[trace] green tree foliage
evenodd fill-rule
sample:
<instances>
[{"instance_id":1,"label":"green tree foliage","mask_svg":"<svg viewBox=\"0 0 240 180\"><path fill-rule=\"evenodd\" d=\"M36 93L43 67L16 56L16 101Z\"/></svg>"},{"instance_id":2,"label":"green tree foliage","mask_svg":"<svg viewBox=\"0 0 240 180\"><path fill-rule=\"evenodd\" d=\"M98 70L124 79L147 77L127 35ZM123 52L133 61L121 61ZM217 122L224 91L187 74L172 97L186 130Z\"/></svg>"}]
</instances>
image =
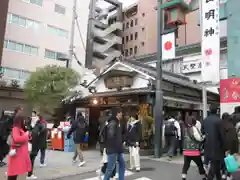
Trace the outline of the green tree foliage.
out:
<instances>
[{"instance_id":1,"label":"green tree foliage","mask_svg":"<svg viewBox=\"0 0 240 180\"><path fill-rule=\"evenodd\" d=\"M71 95L71 89L75 87L79 83L80 79L80 77L78 73L72 69L53 65L49 65L42 68L37 69L37 71L32 73L31 74L28 80L27 80L24 88L27 100L30 102L33 107L37 108L40 112L49 114L53 114L55 108L59 107L60 104L62 100L66 97Z\"/></svg>"}]
</instances>

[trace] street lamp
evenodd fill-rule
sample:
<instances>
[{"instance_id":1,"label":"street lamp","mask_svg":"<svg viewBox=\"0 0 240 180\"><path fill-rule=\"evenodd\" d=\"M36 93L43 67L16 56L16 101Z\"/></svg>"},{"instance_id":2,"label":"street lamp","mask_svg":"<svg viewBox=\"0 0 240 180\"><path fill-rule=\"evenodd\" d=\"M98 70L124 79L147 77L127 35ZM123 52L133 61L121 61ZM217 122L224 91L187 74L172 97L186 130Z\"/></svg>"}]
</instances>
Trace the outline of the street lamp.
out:
<instances>
[{"instance_id":1,"label":"street lamp","mask_svg":"<svg viewBox=\"0 0 240 180\"><path fill-rule=\"evenodd\" d=\"M66 63L66 68L70 68L69 67L70 58L67 56L61 56L57 58L59 59L57 60L61 61L65 61Z\"/></svg>"},{"instance_id":2,"label":"street lamp","mask_svg":"<svg viewBox=\"0 0 240 180\"><path fill-rule=\"evenodd\" d=\"M161 0L157 0L157 70L156 83L155 102L155 140L154 154L155 158L160 158L162 154L162 136L163 116L163 101L162 82L162 33L164 18L161 6L163 1Z\"/></svg>"}]
</instances>

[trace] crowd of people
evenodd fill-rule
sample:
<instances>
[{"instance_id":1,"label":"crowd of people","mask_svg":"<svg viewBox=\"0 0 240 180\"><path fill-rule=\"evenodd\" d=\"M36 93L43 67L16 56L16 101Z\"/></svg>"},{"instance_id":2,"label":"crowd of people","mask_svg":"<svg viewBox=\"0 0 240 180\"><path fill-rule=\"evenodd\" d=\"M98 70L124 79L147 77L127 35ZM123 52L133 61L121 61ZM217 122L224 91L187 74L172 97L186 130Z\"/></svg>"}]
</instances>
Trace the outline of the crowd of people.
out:
<instances>
[{"instance_id":1,"label":"crowd of people","mask_svg":"<svg viewBox=\"0 0 240 180\"><path fill-rule=\"evenodd\" d=\"M191 115L186 118L185 121L176 117L171 116L166 119L163 126L163 138L165 142L165 150L170 161L173 156L177 154L177 149L179 149L180 154L183 154L184 158L184 164L182 170L182 180L186 180L188 170L192 160L197 165L200 174L203 180L212 180L215 178L218 180L223 180L228 178L232 178L232 175L228 173L224 162L224 158L229 155L234 155L236 158L239 148L239 142L238 137L240 117L240 109L238 106L233 114L223 113L221 119L217 113L219 109L211 107L209 115L201 122Z\"/></svg>"},{"instance_id":2,"label":"crowd of people","mask_svg":"<svg viewBox=\"0 0 240 180\"><path fill-rule=\"evenodd\" d=\"M118 175L119 173L118 180L125 180L125 163L123 155L124 151L124 146L128 147L129 149L130 170L136 170L138 173L140 170L140 157L139 153L141 136L141 123L137 116L137 111L133 110L129 116L124 119L127 118L127 122L123 121L123 114L121 108L112 108L111 111L104 111L99 119L99 134L100 150L103 157L101 164L102 164L101 169L98 171L99 175L99 179L101 179L101 175L104 174L104 180L109 180L114 178L116 174L116 165L118 162Z\"/></svg>"},{"instance_id":3,"label":"crowd of people","mask_svg":"<svg viewBox=\"0 0 240 180\"><path fill-rule=\"evenodd\" d=\"M165 151L170 161L173 156L177 155L178 150L184 157L184 163L182 169L182 180L186 180L188 170L192 161L196 163L200 174L203 180L212 180L215 178L218 180L223 180L233 176L228 173L223 159L228 155L232 155L237 156L239 144L238 135L240 124L240 107L236 108L233 114L224 113L220 119L217 108L211 107L209 116L200 122L197 118L192 115L187 116L185 120L182 120L180 116L167 116L163 126L163 139L165 143ZM123 118L121 109L116 108L109 113L109 111L105 111L99 119L100 129L100 141L101 153L103 156L102 168L99 172L104 173L104 180L108 180L115 177L116 169L116 163L118 163L119 180L124 180L125 165L123 157L124 145L129 147L130 170L140 171L140 163L139 150L141 139L141 123L137 117L137 114L134 110L131 115L127 118L127 125L122 122Z\"/></svg>"},{"instance_id":4,"label":"crowd of people","mask_svg":"<svg viewBox=\"0 0 240 180\"><path fill-rule=\"evenodd\" d=\"M1 162L2 166L7 165L3 161L8 154L8 165L6 175L8 180L17 180L18 177L27 173L27 180L37 179L33 172L34 168L34 163L39 151L40 151L40 166L42 167L46 166L45 161L45 154L47 146L47 123L36 111L32 111L32 117L26 118L23 108L19 107L11 114L7 114L3 112L0 125L1 153Z\"/></svg>"},{"instance_id":5,"label":"crowd of people","mask_svg":"<svg viewBox=\"0 0 240 180\"><path fill-rule=\"evenodd\" d=\"M224 158L229 155L237 155L239 148L239 144L238 135L240 127L240 107L236 107L234 114L223 113L221 119L217 113L217 108L211 107L209 116L200 122L197 118L192 115L187 116L185 120L178 116L167 116L163 124L163 138L165 146L165 151L170 161L178 152L184 156L184 163L182 169L182 180L186 180L188 170L192 161L196 163L200 174L203 180L212 180L215 178L218 180L223 180L233 175L228 173L224 163ZM12 115L3 112L0 125L0 143L1 147L0 156L0 165L5 166L3 160L8 153L8 166L6 174L9 180L17 180L18 176L28 173L27 179L37 179L33 172L35 159L40 151L40 167L46 166L45 161L45 155L47 144L47 122L35 111L32 112L32 116L28 118L25 117L22 108L17 108ZM104 173L104 180L114 179L117 171L115 167L118 167L118 180L125 180L125 163L123 153L126 145L129 151L130 170L140 171L140 148L142 133L141 120L138 118L136 110L132 110L126 121L124 121L122 110L121 108L112 108L111 111L104 111L99 119L99 139L102 158L101 167L99 174L99 179ZM73 158L73 162L76 162L78 156L80 161L79 166L81 167L86 163L82 152L81 146L88 131L88 125L83 115L79 112L76 118L69 119L71 126L67 134L67 138L73 137L76 148Z\"/></svg>"}]
</instances>

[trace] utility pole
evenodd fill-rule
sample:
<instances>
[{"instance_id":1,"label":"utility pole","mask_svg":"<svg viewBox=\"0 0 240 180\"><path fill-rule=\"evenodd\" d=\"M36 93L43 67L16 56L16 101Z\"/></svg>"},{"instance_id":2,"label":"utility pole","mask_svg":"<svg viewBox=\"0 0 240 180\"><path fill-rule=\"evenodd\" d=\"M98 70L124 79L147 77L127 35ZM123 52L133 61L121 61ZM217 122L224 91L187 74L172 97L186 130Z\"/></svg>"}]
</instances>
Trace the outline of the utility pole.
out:
<instances>
[{"instance_id":1,"label":"utility pole","mask_svg":"<svg viewBox=\"0 0 240 180\"><path fill-rule=\"evenodd\" d=\"M75 29L75 22L77 13L76 12L77 4L77 0L73 0L73 4L72 19L71 30L70 39L69 54L69 60L65 63L67 63L66 66L67 68L71 68L72 64L73 57L74 51L74 45Z\"/></svg>"},{"instance_id":2,"label":"utility pole","mask_svg":"<svg viewBox=\"0 0 240 180\"><path fill-rule=\"evenodd\" d=\"M203 83L202 86L202 103L203 109L202 107L203 111L203 112L202 116L204 120L207 116L207 112L208 108L207 105L208 107L207 98L207 94L206 83Z\"/></svg>"},{"instance_id":3,"label":"utility pole","mask_svg":"<svg viewBox=\"0 0 240 180\"><path fill-rule=\"evenodd\" d=\"M163 21L164 17L163 15L163 11L161 7L162 3L162 0L157 0L157 47L157 71L156 84L155 103L155 140L154 154L155 158L160 158L162 154L162 134L163 116L163 101L162 82L162 41Z\"/></svg>"}]
</instances>

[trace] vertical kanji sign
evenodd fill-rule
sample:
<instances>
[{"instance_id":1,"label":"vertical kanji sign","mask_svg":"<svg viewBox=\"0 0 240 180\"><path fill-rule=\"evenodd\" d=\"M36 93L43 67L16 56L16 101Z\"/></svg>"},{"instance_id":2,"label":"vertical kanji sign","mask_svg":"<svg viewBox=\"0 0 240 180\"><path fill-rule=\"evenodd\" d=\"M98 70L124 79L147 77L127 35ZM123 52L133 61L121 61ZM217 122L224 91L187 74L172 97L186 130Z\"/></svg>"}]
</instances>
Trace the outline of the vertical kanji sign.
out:
<instances>
[{"instance_id":1,"label":"vertical kanji sign","mask_svg":"<svg viewBox=\"0 0 240 180\"><path fill-rule=\"evenodd\" d=\"M202 39L201 47L202 55L202 81L205 82L209 82L217 83L219 82L220 58L220 32L219 11L219 0L202 0L201 9L201 17Z\"/></svg>"}]
</instances>

